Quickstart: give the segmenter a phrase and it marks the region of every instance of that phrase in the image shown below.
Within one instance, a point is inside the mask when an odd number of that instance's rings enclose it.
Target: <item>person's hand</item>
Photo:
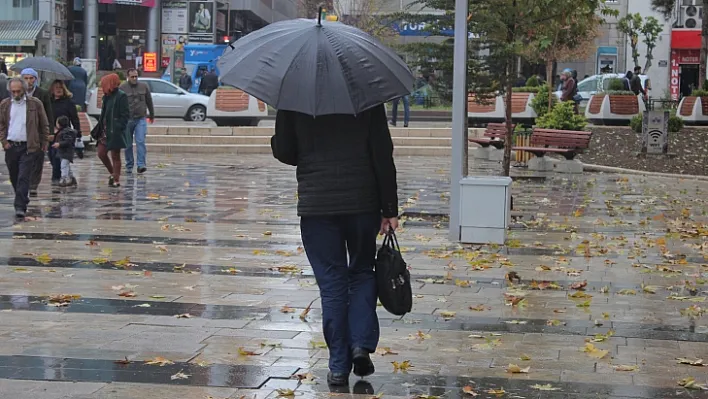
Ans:
[[[48,148],[48,144],[46,143],[41,145],[43,146],[41,147],[43,152],[46,152]]]
[[[391,230],[395,231],[398,227],[399,224],[397,216],[392,218],[383,218],[381,222],[380,234],[385,235]]]
[[[58,149],[60,145],[58,144],[60,143],[54,143],[52,146],[53,148]]]
[[[48,138],[49,141],[53,141],[55,137],[55,135],[49,135]]]
[[[10,149],[11,145],[10,143],[6,143],[4,146],[5,151],[6,150]]]
[[[153,124],[154,122],[154,117],[151,117],[147,118],[148,123]]]

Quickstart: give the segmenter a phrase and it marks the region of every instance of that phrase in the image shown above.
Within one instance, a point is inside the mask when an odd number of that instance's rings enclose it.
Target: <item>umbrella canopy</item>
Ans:
[[[375,106],[410,93],[415,80],[408,67],[396,53],[365,32],[351,26],[336,22],[297,19],[273,23],[238,40],[222,56],[217,63],[222,82],[240,89],[278,109],[296,111],[312,115],[341,114],[356,114]]]
[[[12,70],[19,73],[26,68],[31,68],[42,74],[44,78],[66,80],[71,80],[75,78],[73,76],[66,66],[50,58],[42,56],[44,57],[28,57],[16,63],[9,68]]]

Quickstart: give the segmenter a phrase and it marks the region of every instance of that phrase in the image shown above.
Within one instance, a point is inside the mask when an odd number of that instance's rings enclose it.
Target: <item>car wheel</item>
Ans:
[[[206,108],[201,105],[194,105],[190,107],[185,118],[185,120],[189,121],[200,122],[204,121],[206,118]]]

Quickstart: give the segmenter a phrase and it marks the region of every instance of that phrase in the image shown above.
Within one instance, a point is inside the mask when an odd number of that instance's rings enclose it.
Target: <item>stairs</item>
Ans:
[[[147,140],[148,152],[169,154],[186,153],[252,154],[271,154],[270,139],[274,133],[274,127],[183,127],[149,126]],[[451,149],[451,129],[445,128],[400,128],[390,127],[394,145],[394,155],[401,156],[449,156]],[[470,129],[470,137],[474,137],[478,134],[477,129]]]

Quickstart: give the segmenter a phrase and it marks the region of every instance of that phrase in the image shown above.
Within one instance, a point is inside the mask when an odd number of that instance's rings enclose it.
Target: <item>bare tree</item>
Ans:
[[[317,18],[317,13],[320,6],[328,10],[333,10],[333,0],[298,0],[298,13],[301,18],[306,18],[313,19]]]
[[[385,20],[388,17],[384,11],[385,0],[334,0],[333,8],[337,16],[339,16],[341,22],[358,28],[366,32],[380,40],[384,40],[396,34],[390,24]]]

